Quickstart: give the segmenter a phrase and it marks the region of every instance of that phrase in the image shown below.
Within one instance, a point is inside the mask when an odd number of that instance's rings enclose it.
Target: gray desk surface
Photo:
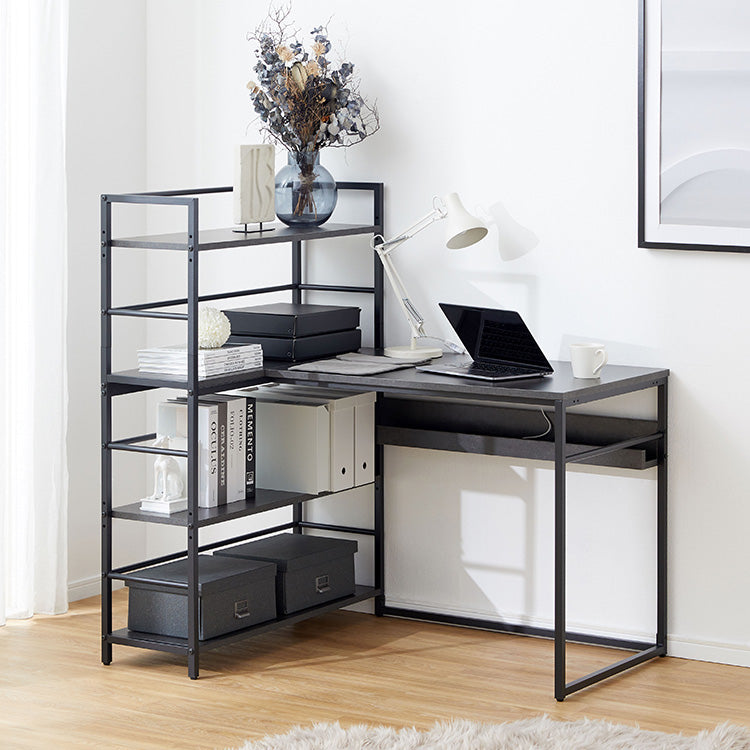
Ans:
[[[288,371],[288,364],[269,360],[264,363],[265,376],[278,381],[289,381],[386,392],[444,396],[448,398],[488,398],[492,400],[545,404],[561,401],[568,405],[593,401],[658,385],[666,381],[670,370],[609,364],[603,368],[600,379],[578,379],[573,377],[570,361],[553,361],[554,374],[543,378],[492,383],[487,381],[419,372],[414,368],[398,370],[378,375],[358,376],[292,371]],[[458,355],[444,355],[443,361],[465,359]]]

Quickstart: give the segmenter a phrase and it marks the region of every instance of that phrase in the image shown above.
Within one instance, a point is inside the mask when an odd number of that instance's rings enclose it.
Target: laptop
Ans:
[[[494,381],[541,377],[552,374],[554,370],[517,312],[440,303],[440,307],[458,336],[473,361],[454,364],[439,361],[416,367],[419,371]]]

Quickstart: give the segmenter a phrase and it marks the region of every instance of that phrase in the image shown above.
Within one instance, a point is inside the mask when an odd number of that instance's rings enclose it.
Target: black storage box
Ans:
[[[277,567],[276,591],[278,614],[288,614],[355,593],[354,568],[354,554],[357,550],[357,541],[317,536],[283,533],[219,551],[214,554],[219,555],[274,562]]]
[[[230,335],[228,342],[231,345],[260,344],[262,347],[264,360],[283,360],[291,362],[298,362],[326,357],[347,352],[357,351],[361,345],[361,329],[353,329],[331,333],[300,337],[279,337],[244,335]]]
[[[275,618],[276,614],[275,581],[277,568],[273,563],[199,554],[199,639],[204,640]],[[134,572],[131,578],[143,580],[128,580],[129,593],[128,626],[130,630],[187,638],[188,634],[188,602],[186,589],[176,589],[161,585],[158,581],[187,582],[188,564],[187,558]]]
[[[232,335],[266,336],[288,338],[310,336],[357,328],[360,317],[360,308],[348,306],[334,306],[299,303],[274,303],[269,304],[223,310],[230,322]]]

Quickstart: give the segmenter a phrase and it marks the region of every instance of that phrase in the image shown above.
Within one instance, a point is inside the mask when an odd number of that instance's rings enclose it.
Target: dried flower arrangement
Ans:
[[[325,26],[318,26],[311,31],[312,43],[306,50],[289,20],[291,6],[271,8],[265,21],[248,35],[248,40],[257,43],[255,72],[258,80],[247,83],[254,108],[260,117],[264,134],[291,152],[300,168],[303,184],[295,211],[309,209],[312,198],[312,165],[320,149],[326,147],[346,147],[361,141],[379,130],[379,120],[376,107],[370,104],[359,94],[359,82],[351,62],[342,62],[336,68],[329,59],[332,46]]]

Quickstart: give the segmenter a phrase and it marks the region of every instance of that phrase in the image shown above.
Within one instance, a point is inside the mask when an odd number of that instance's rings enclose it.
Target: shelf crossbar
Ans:
[[[179,313],[160,311],[155,310],[150,307],[145,307],[142,309],[136,309],[125,307],[120,308],[111,308],[106,311],[106,314],[112,316],[149,318],[158,319],[170,319],[186,321],[188,317],[186,313]]]
[[[201,302],[279,292],[294,290],[294,284],[282,284],[215,294],[200,295],[197,300]],[[161,308],[188,304],[188,298],[175,298],[149,303],[142,303],[112,308],[106,312],[111,315],[130,315],[134,312],[157,310]],[[187,314],[179,313],[179,319],[187,319]],[[165,314],[158,317],[166,317]]]
[[[298,285],[298,289],[305,291],[329,291],[354,293],[373,294],[376,292],[375,287],[363,286],[339,285],[317,284],[308,284],[305,283]]]
[[[301,528],[331,531],[361,535],[367,535],[374,536],[376,532],[372,529],[331,524],[304,521],[300,521],[297,525]]]
[[[140,583],[152,585],[167,588],[171,588],[185,590],[188,588],[187,582],[172,581],[161,579],[142,576],[137,577],[126,574],[122,574],[111,572],[108,577],[112,580],[118,580],[127,581],[136,580]]]
[[[109,450],[114,450],[163,455],[167,455],[186,458],[188,454],[187,450],[181,450],[142,445],[140,443],[156,439],[156,433],[152,433],[116,441],[110,441],[106,446]]]
[[[296,525],[292,522],[286,523],[227,539],[199,546],[199,552],[207,552],[221,547],[230,546],[256,538],[273,534],[291,529]],[[187,557],[187,550],[174,553],[114,569],[109,577],[116,577],[121,580],[128,580],[127,574],[137,570],[182,559]]]

